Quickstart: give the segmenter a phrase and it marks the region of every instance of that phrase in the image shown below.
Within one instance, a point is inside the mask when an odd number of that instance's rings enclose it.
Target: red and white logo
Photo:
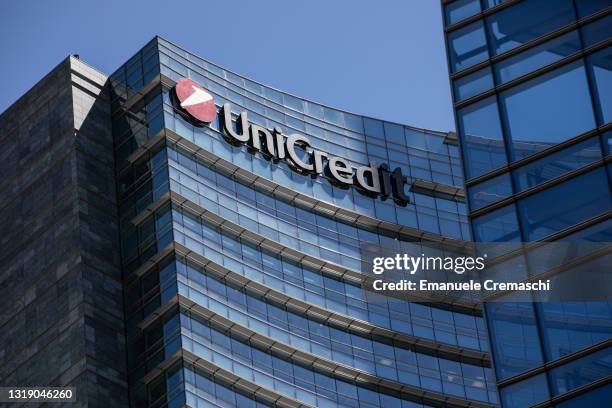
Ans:
[[[175,87],[175,93],[179,104],[182,109],[187,112],[196,119],[202,122],[209,123],[216,117],[216,109],[213,97],[203,88],[193,80],[182,78],[177,83]]]

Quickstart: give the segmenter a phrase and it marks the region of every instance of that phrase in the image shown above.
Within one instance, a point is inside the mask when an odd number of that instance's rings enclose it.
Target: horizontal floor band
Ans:
[[[248,294],[263,298],[268,302],[286,309],[290,312],[307,317],[335,328],[368,338],[409,350],[450,360],[486,367],[491,367],[489,353],[450,345],[380,327],[365,321],[336,313],[289,296],[246,278],[192,251],[178,243],[174,242],[162,251],[162,255],[157,255],[138,272],[139,276],[174,252],[207,269],[208,273],[227,281],[237,288],[243,288]],[[162,305],[139,325],[143,329],[172,306]]]
[[[194,365],[199,369],[210,375],[214,381],[226,386],[233,388],[252,398],[263,402],[271,406],[282,408],[315,408],[296,400],[269,390],[234,374],[206,360],[202,359],[193,353],[183,349],[181,349],[172,356],[166,359],[148,373],[142,380],[146,384],[150,383],[153,379],[162,374],[174,364],[181,361]]]

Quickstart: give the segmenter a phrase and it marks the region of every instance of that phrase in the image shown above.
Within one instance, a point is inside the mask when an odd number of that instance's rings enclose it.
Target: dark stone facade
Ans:
[[[106,77],[74,57],[68,57],[0,116],[0,232],[0,381],[1,385],[71,385],[77,387],[78,404],[66,404],[72,407],[119,407],[128,406],[123,305],[114,178],[114,164],[109,101],[105,89]]]

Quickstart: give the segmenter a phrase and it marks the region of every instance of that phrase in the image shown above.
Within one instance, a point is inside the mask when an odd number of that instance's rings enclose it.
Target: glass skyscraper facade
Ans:
[[[612,159],[610,155],[612,107],[612,3],[608,0],[535,0],[513,1],[489,0],[442,1],[448,59],[458,134],[466,177],[469,217],[475,242],[517,242],[552,241],[575,242],[612,242]],[[502,407],[552,406],[561,407],[610,406],[612,398],[612,302],[485,302],[485,312],[500,400]]]
[[[212,64],[159,37],[154,39],[110,77],[111,99],[125,295],[130,396],[133,406],[247,406],[488,407],[498,404],[480,305],[432,305],[399,301],[368,301],[362,288],[361,247],[368,242],[394,248],[402,241],[459,242],[470,239],[458,148],[453,134],[413,128],[344,112],[275,90]],[[195,126],[177,110],[172,89],[181,78],[189,78],[209,91],[218,107],[230,102],[234,118],[245,110],[251,122],[267,129],[279,128],[285,136],[296,132],[309,137],[312,147],[359,165],[377,163],[400,168],[407,179],[404,193],[411,199],[408,206],[364,195],[355,188],[341,188],[325,175],[314,177],[294,171],[286,160],[273,160],[245,146],[234,146],[225,139],[219,117],[206,126]]]

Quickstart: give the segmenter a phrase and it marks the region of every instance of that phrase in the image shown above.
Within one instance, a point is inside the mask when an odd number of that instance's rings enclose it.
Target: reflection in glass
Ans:
[[[460,101],[481,93],[494,87],[490,66],[468,75],[460,78],[454,81],[455,100]]]
[[[612,338],[612,302],[598,301],[594,302],[545,302],[537,304],[546,357],[547,361],[552,361],[571,353]]]
[[[449,52],[451,63],[452,71],[455,72],[465,69],[488,58],[488,50],[482,21],[479,21],[452,32],[448,36]]]
[[[473,220],[473,226],[474,240],[478,242],[516,242],[520,241],[520,232],[517,218],[515,205],[512,204],[477,218]]]
[[[543,362],[538,331],[536,324],[536,318],[533,304],[526,302],[506,302],[496,301],[485,303],[485,308],[495,365],[498,381],[511,377],[538,366]]]
[[[612,346],[608,348],[586,356],[551,370],[550,376],[552,391],[554,395],[558,395],[563,394],[577,388],[612,375]]]
[[[543,401],[549,399],[549,392],[545,373],[543,373],[500,389],[500,397],[504,408],[518,408],[529,407]]]
[[[480,0],[457,0],[445,6],[446,25],[449,25],[465,19],[481,11]]]
[[[585,69],[583,63],[578,61],[533,79],[510,89],[500,94],[500,102],[508,133],[512,141],[512,147],[511,156],[515,161],[565,140],[585,132],[595,127],[595,121]]]
[[[501,175],[472,187],[469,187],[468,192],[470,205],[470,209],[474,211],[485,206],[499,201],[511,195],[512,193],[512,187],[509,173],[505,173]]]
[[[581,222],[610,210],[612,206],[612,200],[605,169],[603,167],[582,175],[523,199],[517,203],[524,235],[527,241],[535,241],[573,226]]]
[[[602,158],[599,140],[595,137],[584,141],[553,154],[519,168],[513,172],[515,178],[518,191],[522,191],[561,176],[564,174],[582,167]]]
[[[506,156],[496,99],[495,95],[457,111],[459,129],[463,140],[466,177],[470,179],[506,164]]]
[[[545,1],[525,1],[502,10],[487,17],[489,41],[493,55],[498,55],[528,42],[574,21],[575,17],[574,8],[571,0],[558,0],[553,3]]]
[[[607,48],[588,57],[589,67],[592,71],[592,75],[596,86],[597,100],[597,108],[600,118],[602,126],[603,125],[612,121],[612,48]]]
[[[503,60],[495,64],[495,70],[499,83],[504,83],[561,59],[580,50],[581,48],[579,35],[577,31],[573,31],[560,37],[555,38],[545,43],[525,51],[515,56]]]

